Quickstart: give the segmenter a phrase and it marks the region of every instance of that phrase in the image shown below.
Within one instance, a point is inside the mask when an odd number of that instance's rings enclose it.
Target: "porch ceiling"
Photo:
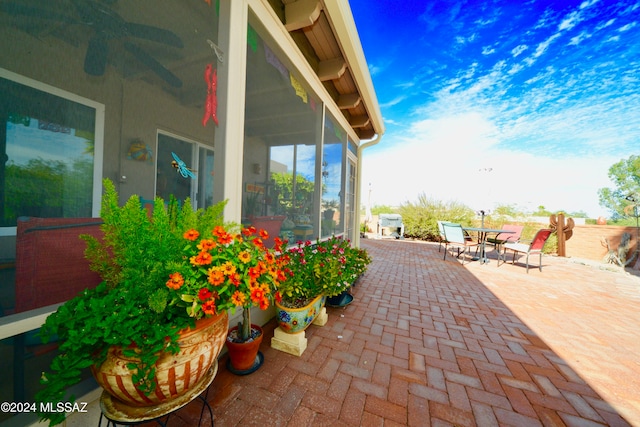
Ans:
[[[369,139],[385,131],[375,94],[353,18],[348,4],[341,0],[271,0],[270,3],[281,3],[280,10],[276,10],[285,26],[300,49],[360,139]]]

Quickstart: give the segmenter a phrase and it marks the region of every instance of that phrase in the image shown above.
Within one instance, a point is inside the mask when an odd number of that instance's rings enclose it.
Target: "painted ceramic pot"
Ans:
[[[288,308],[276,302],[276,315],[279,326],[284,332],[291,333],[296,333],[304,331],[316,318],[325,304],[326,297],[322,295],[318,296],[305,306],[300,308]]]
[[[157,405],[179,397],[188,392],[191,388],[196,387],[205,376],[217,358],[225,343],[228,330],[228,315],[226,311],[213,317],[200,319],[196,323],[195,328],[181,331],[179,341],[180,351],[176,354],[167,352],[160,357],[155,366],[156,372],[155,377],[157,384],[155,391],[147,396],[133,384],[132,373],[126,365],[135,362],[134,358],[125,356],[120,347],[112,347],[108,352],[107,359],[99,366],[92,366],[92,372],[96,380],[111,396],[128,405],[141,407]]]

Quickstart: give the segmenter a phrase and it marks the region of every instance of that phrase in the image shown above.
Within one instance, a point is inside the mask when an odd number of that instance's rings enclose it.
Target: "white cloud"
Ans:
[[[566,17],[566,18],[562,20],[558,27],[558,30],[562,31],[571,29],[576,25],[582,20],[581,15],[579,12],[575,11],[571,13]]]
[[[514,58],[518,56],[526,50],[528,49],[528,46],[526,45],[521,45],[523,44],[516,46],[511,52]]]
[[[474,209],[492,209],[497,205],[514,205],[523,210],[535,210],[540,204],[551,210],[585,211],[592,217],[608,214],[597,202],[597,189],[610,185],[607,176],[608,167],[620,159],[616,158],[592,157],[556,158],[502,149],[497,144],[496,127],[478,112],[464,115],[417,121],[412,124],[408,132],[411,137],[384,137],[379,145],[365,150],[363,159],[362,194],[367,196],[370,184],[372,205],[398,205],[408,202],[415,202],[420,194],[436,200],[461,202]]]

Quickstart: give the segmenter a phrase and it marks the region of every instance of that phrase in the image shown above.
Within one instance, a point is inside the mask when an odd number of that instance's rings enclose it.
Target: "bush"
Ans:
[[[403,223],[405,227],[405,236],[407,237],[430,241],[439,241],[439,233],[437,221],[447,221],[461,224],[464,226],[472,226],[475,216],[475,212],[470,208],[458,202],[443,202],[427,198],[425,194],[420,194],[416,203],[408,202],[400,207],[399,212],[402,217]]]

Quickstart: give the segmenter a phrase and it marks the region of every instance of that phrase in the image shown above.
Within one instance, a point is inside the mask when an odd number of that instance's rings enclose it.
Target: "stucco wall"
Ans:
[[[636,227],[626,227],[602,225],[576,225],[573,230],[573,235],[566,243],[566,256],[571,257],[582,258],[601,261],[607,253],[606,247],[601,243],[603,238],[607,238],[612,248],[617,249],[622,236],[625,232],[631,234],[631,244],[629,252],[629,257],[635,251],[637,232]]]

